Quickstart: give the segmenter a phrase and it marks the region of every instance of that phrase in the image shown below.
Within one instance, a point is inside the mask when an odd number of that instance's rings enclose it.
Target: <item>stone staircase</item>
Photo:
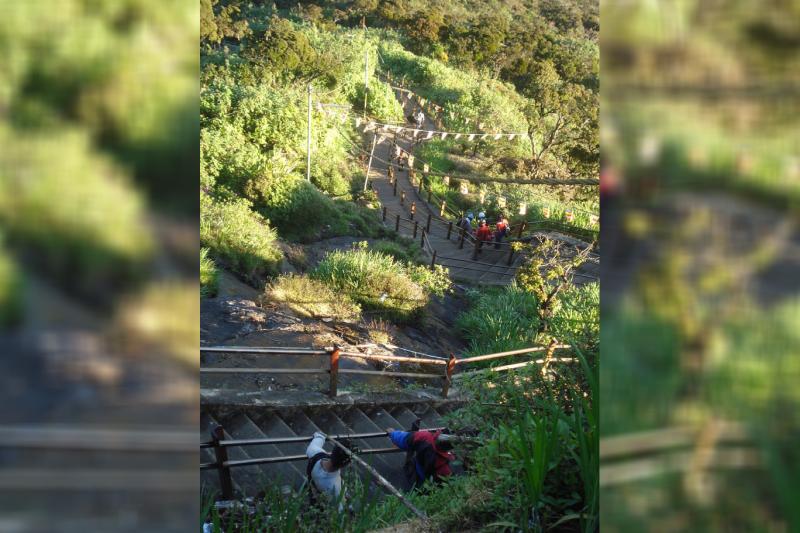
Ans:
[[[395,228],[397,214],[401,217],[398,233],[409,238],[414,237],[414,222],[409,222],[413,218],[417,223],[416,241],[421,243],[422,233],[430,214],[431,226],[426,238],[432,250],[426,248],[430,256],[435,251],[437,264],[447,267],[453,280],[483,285],[507,285],[512,281],[518,268],[524,261],[524,255],[515,252],[509,259],[509,246],[507,241],[497,249],[493,243],[485,243],[481,246],[475,259],[475,246],[469,239],[465,239],[462,246],[454,219],[452,229],[448,237],[448,219],[440,215],[440,206],[429,205],[426,192],[420,193],[411,181],[408,169],[400,170],[395,167],[396,187],[389,178],[387,161],[392,161],[394,133],[383,134],[387,138],[375,147],[374,158],[369,176],[372,186],[387,214],[384,223],[387,227]],[[596,281],[599,276],[599,257],[596,262],[583,265],[577,271],[574,283],[579,284]],[[413,140],[403,135],[397,135],[396,144],[405,151],[413,153]],[[437,129],[433,121],[426,117],[424,129]],[[412,218],[412,204],[415,205],[415,213]],[[403,99],[396,95],[402,105]],[[564,240],[574,240],[566,236]]]
[[[384,404],[266,409],[262,407],[247,407],[233,410],[212,406],[204,406],[201,413],[200,442],[209,442],[213,427],[220,425],[225,429],[225,439],[273,439],[291,437],[308,436],[310,440],[300,442],[227,447],[229,461],[269,457],[302,456],[292,461],[235,467],[231,468],[235,497],[255,496],[268,486],[299,489],[306,480],[305,472],[307,461],[305,451],[314,432],[320,431],[329,435],[361,434],[383,432],[389,427],[408,430],[417,418],[421,420],[420,429],[444,426],[442,417],[460,405],[458,401],[437,400],[398,404]],[[406,453],[400,451],[391,453],[367,454],[359,456],[401,491],[411,489],[402,471]],[[220,491],[218,470],[213,469],[201,470],[201,488],[206,494]],[[353,439],[352,443],[361,450],[388,448],[394,447],[388,437]],[[201,463],[214,463],[215,459],[213,448],[201,448]],[[354,463],[353,467],[366,482],[371,477]],[[326,442],[324,450],[331,452],[333,445]]]

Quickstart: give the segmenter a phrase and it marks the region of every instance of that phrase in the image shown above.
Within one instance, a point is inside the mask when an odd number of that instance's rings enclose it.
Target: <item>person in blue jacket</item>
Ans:
[[[400,449],[411,452],[414,471],[407,473],[414,485],[422,485],[426,479],[433,479],[438,482],[443,478],[452,474],[449,464],[454,458],[451,451],[452,445],[448,442],[444,442],[439,439],[441,431],[425,431],[425,430],[409,432],[396,430],[388,428],[387,433],[392,443]]]

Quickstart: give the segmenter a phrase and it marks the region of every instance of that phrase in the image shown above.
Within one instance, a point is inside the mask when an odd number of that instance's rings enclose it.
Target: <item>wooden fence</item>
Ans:
[[[413,357],[394,355],[372,354],[341,350],[338,346],[328,347],[323,349],[305,348],[225,346],[201,347],[201,352],[212,353],[246,353],[251,354],[296,356],[300,355],[321,357],[328,361],[328,368],[285,368],[267,367],[245,368],[228,367],[200,368],[200,374],[298,374],[329,375],[328,395],[334,399],[338,394],[339,374],[369,375],[420,380],[441,380],[441,397],[447,398],[456,367],[476,362],[529,354],[546,353],[545,357],[520,363],[462,373],[455,377],[459,378],[487,371],[501,371],[519,368],[532,364],[544,364],[550,362],[575,363],[575,358],[553,358],[554,350],[571,349],[570,345],[552,343],[548,346],[527,348],[459,359],[453,353],[446,359],[427,357]],[[339,362],[342,357],[348,358],[394,362],[411,363],[433,367],[443,367],[439,373],[403,372],[379,370],[345,369],[339,367]]]

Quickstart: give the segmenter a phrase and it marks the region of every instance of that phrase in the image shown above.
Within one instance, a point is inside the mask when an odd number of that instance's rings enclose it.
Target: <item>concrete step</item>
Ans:
[[[419,418],[416,414],[404,406],[403,406],[390,409],[390,413],[394,419],[398,421],[399,425],[399,429],[409,430],[414,422]]]
[[[267,483],[281,486],[286,485],[298,487],[297,480],[303,478],[303,474],[298,470],[293,462],[282,462],[255,466],[263,485]],[[241,413],[226,421],[226,427],[235,439],[261,439],[270,438],[246,415]],[[283,455],[276,445],[266,444],[262,445],[248,446],[243,448],[252,458],[271,457]]]
[[[420,427],[423,429],[428,428],[438,427],[442,427],[444,424],[440,416],[433,407],[428,406],[418,414],[421,419],[422,419],[422,423]]]
[[[406,487],[406,481],[402,470],[404,461],[403,453],[397,453],[377,454],[366,457],[375,458],[374,464],[379,473],[385,477],[388,481],[397,487]],[[344,413],[342,419],[347,422],[349,426],[359,433],[376,432],[381,432],[387,429],[378,426],[358,408],[353,408]],[[368,439],[370,448],[387,448],[394,447],[387,435],[386,437]]]
[[[363,412],[379,427],[383,429],[390,427],[396,429],[409,429],[402,426],[400,422],[394,418],[391,414],[382,408],[373,408],[371,409],[362,409]]]
[[[302,442],[295,443],[282,443],[273,445],[278,451],[280,455],[302,455],[303,459],[284,463],[292,466],[292,470],[286,473],[291,476],[291,482],[295,487],[299,487],[305,480],[305,454],[308,443]],[[280,416],[272,412],[266,412],[257,416],[253,421],[267,438],[279,438],[294,437],[298,436],[282,419]]]

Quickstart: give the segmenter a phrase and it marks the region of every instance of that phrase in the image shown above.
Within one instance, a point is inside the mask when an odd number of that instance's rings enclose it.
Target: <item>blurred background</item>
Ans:
[[[1,0],[0,9],[0,319],[0,531],[182,531],[198,523],[197,468],[199,297],[197,176],[199,163],[199,6],[196,0]]]
[[[605,251],[602,274],[601,455],[601,517],[603,531],[800,531],[800,423],[800,232],[798,228],[800,195],[800,2],[796,0],[749,1],[729,0],[607,0],[601,3],[601,145],[602,245]]]

